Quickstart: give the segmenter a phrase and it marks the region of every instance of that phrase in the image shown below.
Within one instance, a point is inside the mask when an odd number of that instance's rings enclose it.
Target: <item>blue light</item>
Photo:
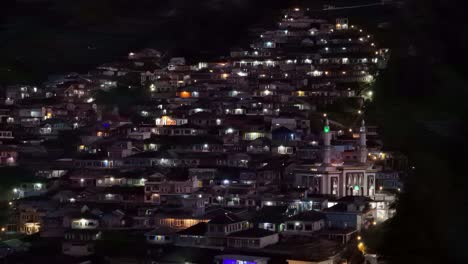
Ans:
[[[224,259],[222,264],[241,264],[239,263],[246,264],[257,264],[256,262],[252,261],[244,261],[240,260],[228,259]]]

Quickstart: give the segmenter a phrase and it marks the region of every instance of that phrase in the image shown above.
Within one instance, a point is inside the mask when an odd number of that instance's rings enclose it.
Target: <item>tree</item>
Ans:
[[[394,43],[392,43],[392,55],[387,70],[382,73],[376,84],[376,118],[383,128],[385,145],[390,148],[402,150],[408,155],[411,165],[414,169],[406,179],[404,192],[400,195],[396,216],[388,222],[383,234],[383,243],[377,251],[389,259],[390,263],[468,263],[468,254],[463,249],[467,244],[466,240],[468,216],[468,204],[466,196],[468,186],[462,164],[467,153],[459,153],[457,149],[466,149],[466,126],[463,122],[468,112],[466,101],[468,81],[466,75],[467,67],[460,67],[458,63],[466,60],[468,54],[464,48],[468,41],[468,35],[464,27],[464,14],[459,8],[456,1],[430,1],[412,0],[407,2],[402,14],[395,20]]]

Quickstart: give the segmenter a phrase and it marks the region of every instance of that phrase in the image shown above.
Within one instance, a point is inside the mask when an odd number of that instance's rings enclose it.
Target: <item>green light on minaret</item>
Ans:
[[[328,126],[324,126],[324,131],[325,133],[329,133],[330,131],[330,127]]]
[[[355,185],[354,188],[355,191],[359,191],[360,187],[357,185]]]

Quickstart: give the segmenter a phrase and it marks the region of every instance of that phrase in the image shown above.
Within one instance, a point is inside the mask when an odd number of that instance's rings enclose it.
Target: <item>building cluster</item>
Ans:
[[[229,56],[207,62],[189,62],[184,58],[169,58],[152,48],[132,53],[120,61],[99,66],[90,73],[53,76],[41,86],[13,86],[4,88],[4,101],[0,108],[0,165],[28,167],[35,173],[34,180],[19,183],[11,192],[12,219],[3,232],[38,233],[43,238],[60,238],[62,254],[70,256],[90,256],[99,253],[99,243],[106,240],[106,234],[116,232],[139,235],[149,249],[147,259],[173,263],[174,249],[184,248],[181,254],[198,251],[183,261],[201,263],[335,263],[346,244],[356,238],[361,231],[388,219],[393,212],[390,206],[401,187],[400,172],[406,165],[403,156],[383,150],[377,127],[367,125],[363,119],[366,101],[372,100],[372,82],[386,61],[388,50],[379,47],[373,37],[363,29],[343,18],[330,21],[309,17],[306,11],[297,8],[285,11],[276,29],[264,32],[246,49],[234,49]],[[124,105],[133,92],[145,94],[136,104]]]

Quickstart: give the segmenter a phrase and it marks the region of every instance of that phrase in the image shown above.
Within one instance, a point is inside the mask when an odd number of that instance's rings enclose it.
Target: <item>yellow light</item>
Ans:
[[[4,228],[3,226],[1,229],[2,232],[5,232],[6,230],[5,226]]]
[[[365,253],[365,246],[363,242],[359,242],[361,243],[358,243],[357,247],[359,248],[357,249],[363,253]]]
[[[190,97],[190,93],[186,91],[182,91],[180,94],[180,97],[183,98],[189,98]]]
[[[361,236],[357,236],[357,240],[361,240]]]
[[[374,226],[378,224],[377,223],[376,221],[373,221],[373,224]]]

